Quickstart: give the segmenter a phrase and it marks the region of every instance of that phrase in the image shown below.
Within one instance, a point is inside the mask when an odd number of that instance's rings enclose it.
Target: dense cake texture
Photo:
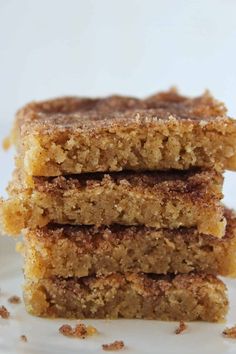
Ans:
[[[226,116],[226,109],[223,104],[215,100],[208,92],[198,98],[190,98],[182,96],[172,89],[141,100],[136,98],[117,96],[98,99],[67,97],[41,102],[32,102],[17,112],[15,126],[11,139],[18,146],[18,167],[22,168],[28,175],[39,176],[56,176],[66,174],[75,174],[87,172],[99,172],[127,170],[147,170],[188,169],[194,166],[212,168],[236,169],[236,122]]]
[[[213,170],[202,170],[198,171],[182,171],[158,172],[154,171],[144,172],[124,172],[109,174],[102,173],[72,176],[62,176],[53,178],[37,177],[33,179],[34,187],[22,187],[17,175],[9,189],[10,199],[2,203],[1,211],[3,227],[8,234],[17,234],[26,227],[32,228],[41,227],[49,223],[67,224],[102,225],[109,225],[115,223],[127,225],[144,225],[158,228],[197,227],[198,231],[207,234],[222,237],[225,231],[225,220],[223,214],[223,208],[221,204],[223,179],[221,174]]]
[[[228,303],[225,285],[214,276],[197,274],[170,276],[162,276],[127,273],[123,275],[115,273],[105,277],[91,277],[66,279],[60,278],[45,279],[34,281],[27,279],[24,288],[24,297],[27,311],[34,315],[47,317],[82,318],[137,318],[167,320],[177,320],[192,321],[196,320],[211,321],[220,321],[224,320],[228,307]]]
[[[194,228],[181,228],[177,230],[162,229],[158,230],[142,226],[135,226],[129,227],[117,225],[97,228],[92,226],[69,226],[53,225],[39,229],[26,231],[24,239],[25,243],[24,250],[25,264],[24,269],[26,277],[34,280],[56,276],[63,277],[82,277],[90,275],[107,275],[114,272],[154,273],[156,274],[202,272],[210,274],[236,277],[236,214],[229,210],[225,210],[227,222],[226,235],[221,239],[201,234]]]

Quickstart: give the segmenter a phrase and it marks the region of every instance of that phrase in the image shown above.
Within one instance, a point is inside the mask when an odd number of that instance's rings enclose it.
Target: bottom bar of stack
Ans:
[[[29,230],[25,233],[25,279],[24,294],[27,311],[35,315],[53,317],[82,318],[139,318],[169,320],[191,320],[222,321],[228,310],[227,289],[221,280],[217,279],[216,275],[235,276],[236,272],[236,214],[225,208],[225,215],[227,222],[226,235],[221,239],[212,236],[201,234],[194,228],[181,228],[177,230],[147,228],[143,226],[121,226],[115,225],[108,227],[52,225],[41,229]]]
[[[56,277],[49,279],[42,279],[34,282],[27,279],[24,289],[26,308],[31,314],[50,317],[79,318],[135,318],[169,320],[180,320],[191,321],[195,320],[214,321],[222,321],[227,313],[228,303],[226,292],[226,288],[222,281],[211,275],[192,274],[172,275],[148,275],[133,273],[127,273],[123,274],[115,273],[107,276],[95,277],[71,278],[65,279]]]

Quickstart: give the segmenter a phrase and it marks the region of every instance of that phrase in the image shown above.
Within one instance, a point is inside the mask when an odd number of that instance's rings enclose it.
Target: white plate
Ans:
[[[0,319],[0,354],[72,354],[105,353],[101,348],[102,344],[111,342],[115,340],[123,340],[126,346],[124,353],[135,353],[150,354],[154,353],[167,354],[173,353],[178,354],[217,354],[236,353],[236,340],[224,339],[221,334],[226,325],[232,325],[236,323],[236,280],[225,280],[229,288],[230,310],[226,324],[198,323],[190,323],[186,332],[180,335],[173,334],[178,323],[165,323],[157,321],[128,320],[104,321],[100,320],[82,321],[86,324],[90,323],[98,329],[99,334],[84,340],[67,338],[58,333],[58,328],[65,323],[73,324],[77,321],[53,320],[32,317],[26,313],[23,303],[18,305],[9,304],[6,299],[15,294],[21,296],[21,286],[23,282],[21,256],[15,253],[15,242],[9,238],[0,236],[0,305],[5,305],[12,314],[8,320]],[[4,153],[0,149],[0,164],[5,167],[1,169],[0,190],[1,195],[5,194],[4,189],[13,169],[13,152]],[[236,206],[235,174],[227,173],[225,186],[226,202],[230,207]],[[9,130],[9,127],[4,125],[0,130],[0,141]],[[24,334],[28,337],[28,342],[24,343],[19,338]]]

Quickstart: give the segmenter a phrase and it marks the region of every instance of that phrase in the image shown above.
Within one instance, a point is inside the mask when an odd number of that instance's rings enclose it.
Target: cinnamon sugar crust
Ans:
[[[71,127],[82,130],[90,130],[102,126],[117,124],[128,124],[127,119],[132,112],[137,113],[136,110],[157,110],[160,119],[168,119],[170,114],[175,115],[177,119],[189,119],[198,120],[202,118],[207,119],[213,117],[224,116],[227,111],[223,103],[217,101],[207,92],[202,96],[195,98],[190,98],[179,95],[175,88],[169,91],[157,94],[144,99],[140,99],[132,97],[118,96],[111,96],[104,98],[95,98],[65,97],[39,102],[33,102],[27,105],[19,111],[17,116],[19,124],[25,132],[31,133],[31,124],[35,127],[39,127],[43,132],[47,127],[51,134],[55,125],[62,130]],[[123,116],[126,111],[128,116]],[[148,118],[153,116],[149,114]],[[118,115],[122,112],[122,116]]]
[[[176,230],[162,229],[158,230],[142,226],[135,226],[129,227],[118,225],[107,227],[56,225],[52,225],[39,229],[26,231],[24,236],[25,246],[25,265],[24,269],[26,277],[33,279],[49,278],[54,276],[67,277],[82,277],[90,275],[107,275],[114,272],[154,273],[158,274],[177,273],[204,272],[210,274],[236,277],[236,216],[233,211],[226,209],[225,214],[227,221],[226,235],[221,239],[208,235],[200,234],[195,228],[181,228]]]
[[[200,274],[162,276],[127,273],[123,275],[118,273],[103,277],[97,277],[73,278],[69,279],[57,278],[39,280],[34,282],[27,278],[24,290],[24,294],[27,311],[32,314],[45,317],[84,318],[138,318],[168,320],[187,321],[200,320],[217,322],[224,320],[228,307],[228,303],[225,285],[218,279],[213,276]]]
[[[75,174],[87,172],[98,172],[128,170],[143,170],[188,169],[194,166],[215,168],[236,169],[236,122],[226,116],[226,109],[224,105],[213,98],[208,92],[196,98],[190,98],[179,95],[175,89],[143,99],[118,96],[96,99],[68,97],[41,102],[34,102],[27,105],[17,113],[15,127],[11,138],[19,148],[18,165],[30,176],[56,176],[66,174]]]
[[[221,204],[223,175],[213,170],[197,170],[193,171],[177,171],[159,172],[155,171],[143,172],[126,172],[107,174],[102,173],[50,178],[38,177],[33,177],[33,187],[23,186],[18,174],[9,187],[10,199],[3,202],[1,208],[2,226],[8,234],[18,234],[23,229],[28,227],[33,228],[42,227],[50,223],[66,224],[109,225],[115,223],[127,225],[144,225],[159,228],[196,227],[201,233],[222,237],[225,231],[225,219],[223,215],[223,208]],[[14,223],[11,222],[14,216]]]

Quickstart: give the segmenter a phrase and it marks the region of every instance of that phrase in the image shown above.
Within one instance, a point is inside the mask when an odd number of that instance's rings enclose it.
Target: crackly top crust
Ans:
[[[133,123],[139,124],[148,124],[166,120],[171,118],[180,120],[203,121],[215,120],[218,117],[226,119],[226,109],[223,103],[217,101],[211,96],[209,92],[205,92],[202,96],[191,98],[179,95],[175,88],[166,92],[162,92],[145,99],[121,96],[112,96],[104,98],[94,98],[96,99],[73,97],[66,97],[40,102],[32,102],[21,109],[17,114],[17,124],[21,129],[21,134],[27,134],[32,133],[32,128],[34,132],[45,133],[55,132],[55,128],[61,132],[68,130],[85,130],[94,131],[103,127],[107,128],[115,126],[126,126]]]
[[[82,174],[80,175],[62,176],[52,178],[38,177],[34,177],[34,183],[35,189],[47,193],[60,193],[67,190],[76,189],[81,189],[85,187],[92,189],[99,185],[104,185],[112,183],[124,185],[124,188],[130,186],[142,189],[151,188],[157,191],[160,191],[171,194],[176,193],[187,194],[194,194],[196,198],[201,196],[201,192],[206,190],[206,186],[210,185],[216,181],[221,186],[223,182],[223,176],[215,170],[194,170],[180,171],[176,170],[166,171],[149,171],[141,172],[129,171],[112,173],[108,174],[104,173]],[[221,191],[219,191],[218,197],[222,196]]]
[[[38,228],[33,231],[29,230],[24,234],[28,238],[34,238],[44,242],[45,244],[53,242],[58,243],[59,240],[68,239],[72,242],[78,243],[82,253],[86,250],[92,251],[96,249],[102,240],[106,240],[112,242],[113,245],[118,244],[123,240],[134,240],[138,237],[142,237],[144,234],[153,232],[160,233],[160,237],[163,237],[163,232],[166,237],[175,239],[182,238],[187,242],[195,242],[197,238],[203,238],[206,242],[207,240],[212,244],[218,244],[226,242],[236,237],[236,213],[232,210],[225,208],[224,215],[227,221],[226,232],[222,239],[215,238],[214,236],[202,234],[198,232],[196,228],[186,228],[182,227],[177,229],[166,229],[156,230],[150,227],[142,226],[127,226],[115,224],[108,226],[99,226],[101,227],[82,225],[64,225],[50,224],[42,228]]]
[[[97,173],[74,175],[54,177],[33,177],[34,186],[34,190],[48,194],[55,195],[61,195],[68,191],[78,191],[86,188],[90,190],[96,189],[98,186],[111,187],[115,185],[122,185],[122,189],[127,191],[132,188],[145,191],[150,190],[155,193],[162,193],[168,196],[181,195],[197,200],[201,200],[209,194],[212,200],[215,198],[220,200],[223,196],[222,191],[223,177],[221,173],[211,169],[194,169],[190,170],[151,171],[139,172],[131,171],[108,173]],[[13,182],[9,186],[8,190],[11,195],[17,193],[25,189],[22,180],[21,170],[16,170]]]

